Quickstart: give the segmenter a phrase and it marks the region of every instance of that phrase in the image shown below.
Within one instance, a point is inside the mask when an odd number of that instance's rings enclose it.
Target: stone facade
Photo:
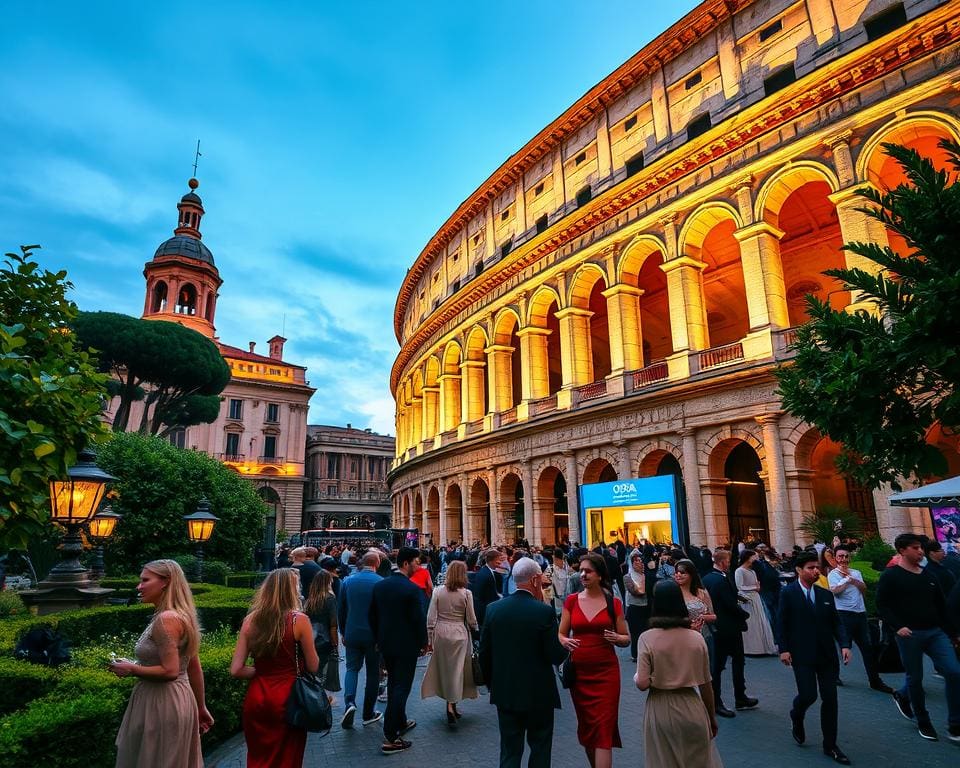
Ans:
[[[822,272],[834,266],[868,266],[840,246],[853,240],[906,245],[861,211],[855,189],[896,186],[903,174],[882,151],[882,142],[904,143],[943,164],[939,139],[960,139],[960,7],[940,0],[899,3],[885,0],[729,1],[707,0],[598,84],[516,153],[452,214],[411,266],[396,300],[395,329],[401,348],[390,377],[397,405],[396,461],[390,477],[395,525],[418,526],[436,538],[503,541],[520,534],[536,543],[582,538],[575,504],[579,484],[657,474],[681,476],[691,541],[713,545],[753,535],[787,549],[799,538],[795,529],[805,514],[829,506],[847,506],[888,539],[904,528],[928,528],[922,511],[890,508],[885,488],[872,493],[841,478],[833,467],[836,445],[782,412],[771,370],[788,359],[795,326],[804,322],[807,293],[838,307],[873,310]],[[957,442],[934,428],[929,438],[958,466]]]

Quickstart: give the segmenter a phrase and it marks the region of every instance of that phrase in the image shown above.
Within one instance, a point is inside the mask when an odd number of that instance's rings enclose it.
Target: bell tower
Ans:
[[[178,223],[173,236],[158,247],[152,260],[145,265],[146,292],[143,318],[175,322],[193,329],[210,338],[215,336],[214,321],[218,292],[222,282],[211,251],[201,240],[200,222],[205,212],[201,199],[195,191],[199,185],[198,179],[192,178],[188,182],[190,190],[178,203]]]

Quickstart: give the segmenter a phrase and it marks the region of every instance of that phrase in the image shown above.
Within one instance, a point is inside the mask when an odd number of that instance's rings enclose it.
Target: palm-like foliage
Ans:
[[[960,425],[960,399],[955,386],[960,376],[960,192],[956,171],[960,169],[960,145],[941,141],[955,171],[941,171],[914,150],[889,143],[883,148],[903,169],[908,182],[890,190],[865,189],[857,191],[871,206],[860,209],[903,237],[909,252],[897,254],[891,247],[859,242],[845,244],[845,248],[878,264],[878,274],[855,268],[828,270],[825,274],[836,278],[861,301],[873,301],[880,313],[838,311],[811,296],[807,298],[810,321],[799,328],[794,362],[777,370],[784,409],[812,424],[843,447],[838,466],[865,485],[874,487],[886,481],[899,489],[898,478],[936,475],[947,472],[941,452],[924,442],[927,429],[938,420],[947,431]]]

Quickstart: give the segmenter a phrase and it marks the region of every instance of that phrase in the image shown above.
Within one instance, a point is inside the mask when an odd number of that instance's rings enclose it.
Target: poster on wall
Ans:
[[[942,506],[940,507],[931,507],[931,514],[935,536],[947,553],[960,553],[960,508],[953,506]]]

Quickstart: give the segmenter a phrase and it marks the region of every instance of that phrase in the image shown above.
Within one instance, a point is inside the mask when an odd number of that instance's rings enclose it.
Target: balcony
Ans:
[[[606,396],[607,392],[607,380],[600,380],[575,388],[576,397],[577,403],[600,398]]]
[[[666,362],[655,362],[643,368],[632,372],[632,382],[633,390],[637,390],[649,385],[655,383],[667,380],[669,375],[668,366]]]
[[[216,458],[220,461],[230,463],[242,463],[245,459],[245,454],[239,453],[217,453]]]
[[[511,408],[511,409],[501,412],[499,421],[501,426],[503,426],[517,422],[517,411],[516,407]]]
[[[743,343],[738,341],[734,343],[716,347],[700,352],[698,356],[699,370],[703,371],[743,360],[745,359]]]
[[[257,464],[274,465],[284,465],[284,457],[280,456],[259,456],[257,460]]]
[[[557,395],[554,393],[548,397],[536,400],[530,401],[529,408],[529,412],[530,418],[541,414],[556,410],[557,406]]]

